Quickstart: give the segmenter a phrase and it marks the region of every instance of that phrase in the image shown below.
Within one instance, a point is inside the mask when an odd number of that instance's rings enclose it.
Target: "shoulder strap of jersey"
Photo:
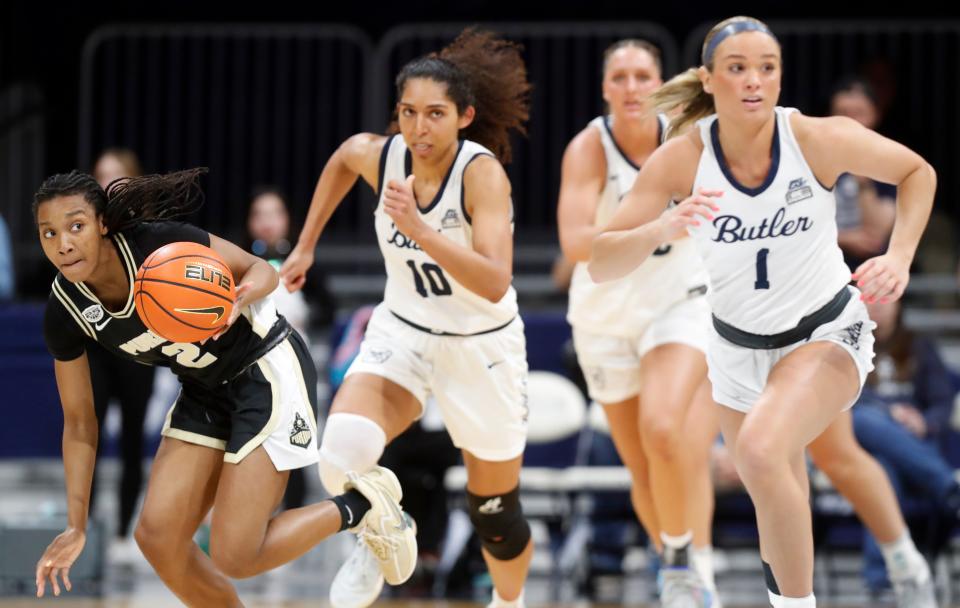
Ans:
[[[52,293],[85,334],[92,339],[96,339],[96,335],[94,330],[90,323],[84,318],[82,312],[79,307],[69,293],[76,290],[72,285],[67,282],[69,286],[65,287],[61,281],[61,275],[58,274],[51,286]]]
[[[387,161],[389,156],[390,149],[393,143],[398,136],[397,134],[389,136],[385,142],[380,155],[379,163],[378,184],[377,199],[379,200],[384,187]]]

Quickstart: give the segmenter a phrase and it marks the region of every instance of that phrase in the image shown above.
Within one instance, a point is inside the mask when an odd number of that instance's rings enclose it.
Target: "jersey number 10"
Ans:
[[[415,261],[409,259],[406,263],[413,273],[415,288],[420,296],[426,298],[429,294],[425,285],[424,276],[429,284],[431,293],[436,296],[447,296],[452,294],[452,289],[442,270],[438,265],[430,263],[423,263],[421,266],[422,272],[417,267]]]

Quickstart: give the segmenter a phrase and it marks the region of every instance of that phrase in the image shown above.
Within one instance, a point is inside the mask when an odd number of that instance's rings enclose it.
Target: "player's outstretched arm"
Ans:
[[[64,414],[64,427],[62,445],[67,495],[68,523],[66,530],[55,538],[45,551],[36,566],[37,597],[44,596],[47,579],[51,584],[55,596],[61,594],[58,577],[62,577],[65,589],[70,590],[69,570],[81,552],[84,546],[92,479],[95,465],[98,440],[98,424],[94,407],[93,392],[87,358],[85,354],[71,361],[55,360],[55,374]]]
[[[867,260],[857,268],[853,276],[861,290],[863,299],[868,302],[894,300],[902,296],[909,280],[909,269],[932,209],[937,181],[935,170],[916,152],[873,131],[846,117],[813,118],[800,115],[792,115],[791,124],[804,154],[818,178],[824,183],[833,184],[841,173],[851,173],[898,186],[895,224],[886,253]]]
[[[341,144],[327,162],[318,180],[304,225],[296,245],[281,267],[280,274],[288,290],[292,292],[302,288],[306,274],[313,263],[316,244],[326,224],[340,203],[361,176],[376,192],[378,188],[380,155],[387,140],[385,136],[368,133],[360,133],[349,138]]]

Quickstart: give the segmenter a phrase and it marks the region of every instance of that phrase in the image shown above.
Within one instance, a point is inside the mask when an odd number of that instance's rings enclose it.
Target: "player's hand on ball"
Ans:
[[[227,332],[235,321],[239,318],[247,294],[254,286],[253,282],[248,281],[236,287],[236,296],[231,313],[223,327],[207,339],[218,340],[220,336]],[[206,343],[205,339],[202,343]]]

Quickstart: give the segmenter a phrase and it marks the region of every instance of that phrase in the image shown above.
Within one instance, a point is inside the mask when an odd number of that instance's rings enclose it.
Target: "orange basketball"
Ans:
[[[209,337],[225,325],[232,311],[235,298],[235,286],[231,272],[220,256],[212,249],[193,242],[175,242],[161,247],[148,256],[137,272],[134,288],[135,307],[141,320],[154,333],[172,342],[191,343]]]

